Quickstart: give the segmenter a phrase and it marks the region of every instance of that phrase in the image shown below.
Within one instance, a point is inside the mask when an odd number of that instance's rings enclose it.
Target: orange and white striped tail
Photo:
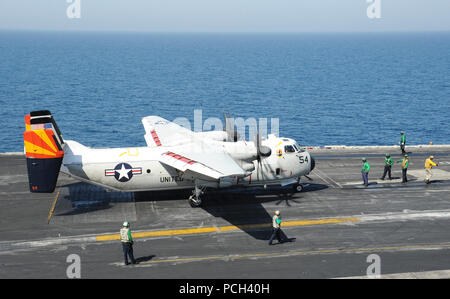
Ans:
[[[56,184],[60,168],[64,155],[63,146],[64,142],[61,134],[49,110],[33,111],[25,117],[25,127],[24,138],[25,154],[27,162],[30,192],[50,193],[54,191]]]

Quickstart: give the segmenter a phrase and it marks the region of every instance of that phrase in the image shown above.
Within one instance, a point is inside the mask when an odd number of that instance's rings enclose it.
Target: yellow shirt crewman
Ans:
[[[426,174],[425,181],[428,185],[430,182],[430,180],[432,176],[432,167],[434,166],[438,166],[438,164],[434,163],[434,156],[430,156],[425,162],[425,170]]]

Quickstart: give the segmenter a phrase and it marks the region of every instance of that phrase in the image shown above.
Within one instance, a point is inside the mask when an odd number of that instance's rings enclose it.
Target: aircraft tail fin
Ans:
[[[27,164],[30,192],[48,193],[52,193],[55,189],[60,169],[64,155],[64,141],[60,131],[49,110],[32,111],[30,114],[25,116],[25,131],[23,135],[25,148],[25,153]]]

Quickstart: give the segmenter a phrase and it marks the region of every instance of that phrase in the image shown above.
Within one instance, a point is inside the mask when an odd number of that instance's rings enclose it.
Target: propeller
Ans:
[[[235,124],[233,127],[233,122],[231,122],[231,115],[232,114],[228,113],[228,117],[225,111],[222,113],[224,114],[225,126],[224,130],[227,134],[227,142],[236,142],[239,140],[240,136],[237,132],[237,128]]]
[[[259,181],[260,177],[264,185],[264,189],[266,186],[264,176],[264,172],[262,168],[262,159],[271,155],[271,151],[270,147],[265,146],[261,144],[261,137],[260,137],[258,124],[257,123],[257,128],[255,144],[256,148],[256,159],[258,164],[257,171],[257,177]]]

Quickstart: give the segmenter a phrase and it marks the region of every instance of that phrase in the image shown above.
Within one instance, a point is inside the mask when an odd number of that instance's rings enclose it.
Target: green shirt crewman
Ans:
[[[368,173],[370,170],[370,165],[366,160],[362,160],[364,161],[362,168],[362,171]]]
[[[401,134],[400,146],[403,156],[406,152],[405,151],[406,140],[406,137],[404,132],[399,133]]]
[[[379,179],[384,180],[387,173],[389,175],[389,179],[392,180],[391,173],[391,168],[394,163],[388,152],[385,157],[385,161],[384,172],[381,178]]]
[[[275,237],[277,238],[279,243],[282,243],[289,240],[284,237],[286,236],[282,233],[281,228],[281,222],[280,211],[276,210],[272,219],[273,220],[272,225],[272,234],[270,238],[269,239],[269,245],[272,245],[273,240]]]
[[[130,257],[132,264],[135,264],[136,262],[134,258],[133,249],[133,241],[130,228],[130,225],[128,221],[124,221],[122,228],[120,230],[120,238],[122,245],[124,257],[124,264],[127,265],[129,264],[128,260],[128,256]]]
[[[366,158],[362,158],[362,162],[363,162],[361,173],[362,173],[363,183],[367,188],[368,185],[368,176],[370,169],[370,164],[368,163]]]

